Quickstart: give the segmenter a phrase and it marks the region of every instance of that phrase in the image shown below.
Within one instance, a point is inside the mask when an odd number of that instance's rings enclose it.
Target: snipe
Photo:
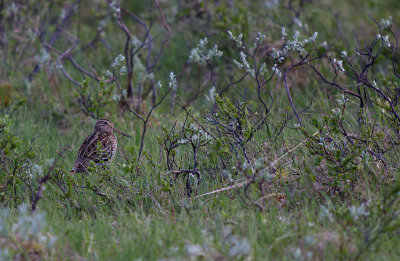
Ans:
[[[130,136],[114,128],[114,124],[110,120],[106,119],[99,119],[95,125],[93,134],[86,138],[79,150],[78,155],[70,174],[73,174],[82,172],[86,172],[87,167],[90,165],[90,160],[98,164],[104,163],[108,165],[111,163],[116,153],[117,147],[117,137],[113,134],[114,131],[123,135],[130,137]]]

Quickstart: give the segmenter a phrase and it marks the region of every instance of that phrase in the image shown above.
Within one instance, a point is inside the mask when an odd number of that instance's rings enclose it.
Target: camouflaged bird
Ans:
[[[116,153],[117,147],[117,138],[113,132],[116,132],[124,135],[130,137],[130,136],[114,128],[113,124],[110,120],[106,119],[99,119],[95,125],[94,131],[92,135],[86,138],[79,150],[78,155],[70,174],[85,172],[91,161],[97,164],[105,163],[105,164],[109,165],[112,161]]]

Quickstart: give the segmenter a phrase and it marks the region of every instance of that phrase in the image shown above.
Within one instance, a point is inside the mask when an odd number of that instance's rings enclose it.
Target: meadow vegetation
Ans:
[[[400,150],[400,65],[399,50],[400,2],[396,0],[296,0],[164,1],[0,0],[0,260],[355,260],[396,260],[400,258]],[[121,130],[133,137],[118,136],[118,152],[111,166],[91,165],[86,173],[69,175],[82,141],[93,131],[94,124],[98,118],[108,118]]]

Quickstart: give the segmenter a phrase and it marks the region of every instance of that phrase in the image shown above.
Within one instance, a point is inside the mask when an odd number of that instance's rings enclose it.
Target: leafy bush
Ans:
[[[298,260],[331,259],[396,259],[399,227],[399,141],[400,137],[398,27],[397,1],[260,1],[26,1],[0,1],[0,54],[4,57],[0,72],[0,201],[0,259],[86,259],[90,260],[163,259],[294,259]],[[92,130],[94,121],[105,116],[130,135],[118,138],[118,155],[109,167],[92,164],[86,173],[68,174],[79,147]]]

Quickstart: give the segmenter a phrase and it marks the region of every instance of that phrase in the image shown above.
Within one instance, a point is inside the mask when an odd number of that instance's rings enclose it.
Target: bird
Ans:
[[[105,118],[101,118],[103,119],[98,119],[95,125],[93,133],[85,139],[83,143],[79,149],[77,158],[70,173],[71,174],[81,173],[85,172],[91,161],[97,164],[104,164],[109,165],[112,161],[115,156],[117,149],[118,145],[117,138],[114,133],[114,131],[123,135],[131,138],[132,137],[114,128],[114,124],[109,120]]]

